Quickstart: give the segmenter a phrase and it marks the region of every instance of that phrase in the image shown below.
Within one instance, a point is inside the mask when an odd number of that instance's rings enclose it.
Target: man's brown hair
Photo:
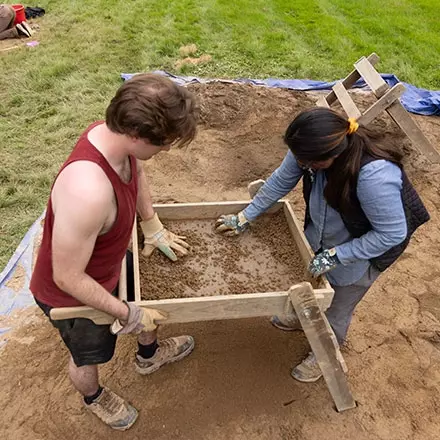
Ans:
[[[118,90],[115,96],[111,101],[106,111],[106,123],[110,130],[116,133],[132,136],[148,140],[154,145],[161,146],[175,143],[179,146],[188,145],[195,138],[198,115],[198,109],[195,98],[186,88],[179,86],[169,79],[155,74],[139,74],[124,83]]]

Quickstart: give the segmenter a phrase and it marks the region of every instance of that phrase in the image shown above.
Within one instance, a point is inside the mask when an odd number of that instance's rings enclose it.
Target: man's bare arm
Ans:
[[[146,176],[144,171],[142,162],[137,159],[137,170],[138,186],[137,207],[137,211],[143,220],[147,220],[151,219],[154,215],[154,210],[150,191]]]
[[[143,168],[142,161],[137,161],[138,186],[137,210],[143,220],[140,224],[144,235],[144,247],[142,252],[144,256],[150,256],[154,249],[157,248],[173,261],[177,261],[178,257],[175,251],[180,255],[187,255],[189,246],[185,241],[185,237],[178,236],[164,228],[158,216],[155,212],[153,208],[152,200],[148,184]]]
[[[95,164],[88,162],[80,162],[69,165],[57,179],[52,195],[55,216],[53,229],[52,244],[53,278],[58,287],[83,303],[96,309],[101,310],[121,320],[126,320],[128,315],[128,307],[118,299],[114,297],[85,272],[94,248],[96,240],[111,211],[112,204],[113,190],[105,175]]]

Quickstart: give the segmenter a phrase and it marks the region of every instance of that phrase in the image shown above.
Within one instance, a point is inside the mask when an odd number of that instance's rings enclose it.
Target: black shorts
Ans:
[[[59,330],[60,335],[71,354],[74,362],[77,367],[88,365],[94,365],[106,363],[112,359],[115,349],[117,336],[110,333],[110,325],[97,325],[91,320],[83,318],[76,318],[53,321],[50,317],[50,311],[52,307],[35,300],[38,305],[48,317],[53,326]],[[133,255],[129,250],[127,253],[127,298],[130,302],[134,300]],[[118,285],[112,294],[116,295],[118,291]]]

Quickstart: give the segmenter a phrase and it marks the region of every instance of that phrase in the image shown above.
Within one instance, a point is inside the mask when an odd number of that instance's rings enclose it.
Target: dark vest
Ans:
[[[393,264],[404,251],[407,246],[412,235],[418,227],[427,222],[431,218],[419,196],[409,180],[402,166],[400,166],[402,173],[402,187],[401,194],[407,225],[407,236],[403,242],[393,247],[383,254],[370,260],[370,263],[381,272],[385,271],[391,264]],[[340,214],[345,226],[354,239],[362,236],[373,228],[362,209],[356,194],[356,188],[354,188],[351,195],[351,203],[353,207],[349,214]],[[305,229],[311,221],[309,209],[309,202],[313,181],[310,171],[305,170],[303,174],[303,194],[306,205],[305,224]],[[377,159],[366,154],[362,157],[361,164],[361,168],[369,163]]]

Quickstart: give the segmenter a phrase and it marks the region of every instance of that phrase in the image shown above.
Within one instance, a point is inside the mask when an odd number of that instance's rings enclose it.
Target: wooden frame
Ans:
[[[356,119],[359,124],[365,126],[369,124],[385,110],[394,121],[402,130],[421,153],[425,154],[428,159],[434,163],[440,163],[440,153],[429,141],[416,123],[398,100],[405,90],[405,86],[399,83],[391,88],[383,79],[374,67],[379,61],[377,54],[373,53],[367,58],[363,57],[354,64],[355,69],[342,81],[337,82],[333,87],[331,92],[326,96],[321,96],[317,101],[318,106],[330,107],[335,101],[339,101],[348,117],[352,117]],[[362,114],[346,90],[350,88],[362,77],[379,100],[375,103]]]
[[[194,322],[210,320],[234,319],[273,315],[283,313],[290,308],[289,292],[273,292],[225,295],[202,297],[155,300],[142,300],[140,291],[139,258],[137,240],[137,229],[135,224],[132,237],[133,245],[133,259],[135,286],[135,303],[143,307],[158,309],[168,313],[168,319],[163,323],[173,323]],[[248,205],[251,201],[236,201],[234,202],[213,202],[195,203],[161,204],[154,205],[154,209],[162,220],[209,219],[214,220],[223,214],[237,213]],[[306,267],[314,255],[306,238],[289,202],[282,199],[272,207],[272,213],[283,209],[291,233]],[[51,318],[55,320],[77,317],[89,318],[98,324],[111,324],[115,319],[106,313],[84,306],[80,307],[69,307],[52,309]],[[313,291],[321,310],[327,310],[333,298],[334,292],[324,275],[319,280],[321,286]],[[126,288],[123,287],[126,274],[122,267],[119,294],[120,299],[126,299]]]
[[[135,222],[132,233],[135,287],[135,302],[138,306],[160,310],[169,314],[164,323],[179,323],[212,320],[234,319],[275,315],[295,312],[298,317],[323,374],[326,383],[338,411],[354,408],[356,404],[352,396],[345,376],[346,368],[334,334],[323,312],[330,306],[334,293],[325,276],[320,277],[320,288],[314,289],[309,282],[295,284],[287,292],[272,292],[157,300],[141,300],[139,264],[139,254],[137,238],[137,223]],[[220,215],[237,213],[246,207],[251,201],[239,201],[235,202],[187,203],[160,205],[154,205],[155,211],[162,220],[174,220],[217,219]],[[283,211],[305,266],[308,265],[313,256],[313,252],[306,238],[289,202],[281,199],[271,208],[271,212]],[[55,320],[79,317],[90,319],[98,324],[110,324],[114,322],[114,317],[89,307],[53,308],[49,314]],[[124,258],[119,287],[119,298],[127,300],[126,267]],[[263,183],[259,183],[251,187],[255,190]]]

